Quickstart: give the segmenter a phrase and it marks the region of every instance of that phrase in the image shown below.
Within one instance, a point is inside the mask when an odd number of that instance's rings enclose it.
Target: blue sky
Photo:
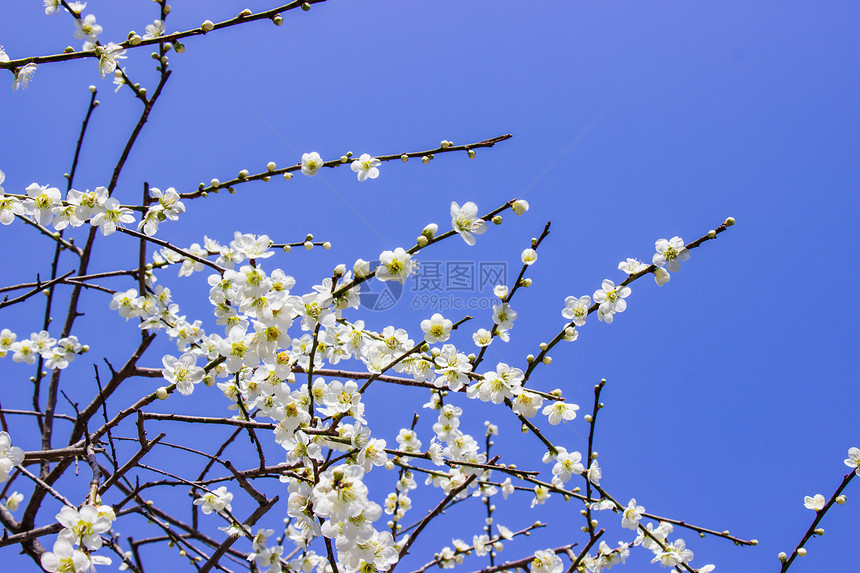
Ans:
[[[337,264],[375,258],[383,250],[409,246],[427,222],[448,229],[450,201],[475,201],[483,213],[516,196],[529,200],[532,210],[492,228],[471,248],[457,238],[421,254],[422,261],[507,262],[511,280],[523,249],[550,219],[553,227],[528,275],[535,281],[511,303],[520,314],[508,345],[494,345],[489,358],[518,365],[559,330],[564,297],[594,293],[603,278],[622,280],[616,264],[627,257],[650,258],[655,240],[679,235],[689,242],[733,215],[738,225],[697,250],[664,288],[646,278],[634,284],[627,311],[608,326],[591,319],[575,343],[559,346],[533,381],[541,389],[561,388],[586,410],[594,383],[607,378],[596,441],[606,486],[618,499],[634,498],[652,512],[761,541],[755,549],[681,533],[701,564],[716,563],[719,571],[776,571],[778,551],[791,551],[814,515],[801,504],[804,495],[830,494],[847,470],[842,463],[850,446],[860,446],[856,363],[858,307],[855,298],[860,137],[858,4],[849,2],[511,2],[332,1],[285,15],[283,27],[261,22],[186,41],[187,53],[170,58],[174,73],[121,178],[117,193],[136,200],[143,182],[190,192],[202,181],[296,163],[307,150],[333,159],[348,151],[378,155],[433,148],[444,138],[460,145],[511,132],[514,137],[470,160],[464,155],[439,155],[431,164],[387,162],[376,181],[358,183],[349,168],[325,171],[321,177],[253,183],[189,205],[181,225],[165,225],[159,237],[187,245],[206,234],[227,243],[235,230],[268,235],[277,242],[302,240],[307,233],[333,244],[332,250],[295,251],[276,260],[306,291]],[[100,78],[92,61],[40,66],[28,90],[0,89],[0,161],[6,192],[18,192],[34,181],[62,187],[92,83],[101,100],[83,148],[76,188],[105,185],[140,104]],[[0,8],[0,42],[12,58],[78,46],[69,15],[44,16],[38,2],[4,2]],[[856,494],[848,490],[849,503],[832,510],[823,523],[827,535],[808,544],[809,554],[793,571],[850,570],[859,533]],[[133,342],[101,296],[92,294],[80,334],[94,349],[77,363],[82,381],[103,355],[118,362]],[[19,225],[1,228],[0,268],[4,284],[33,279],[51,246]],[[156,18],[155,4],[141,0],[118,3],[91,0],[87,8],[105,28],[101,41],[122,39]],[[274,4],[188,1],[176,4],[166,27],[170,32],[232,17],[239,8],[266,9]],[[396,322],[416,337],[429,308],[411,308],[416,296],[409,284],[395,308],[363,316],[373,328]],[[569,523],[568,505],[535,514],[556,528],[531,537],[532,549],[574,541],[581,522]],[[189,316],[208,317],[203,276],[180,280],[164,274]],[[41,311],[35,302],[0,313],[0,325],[22,333],[39,329]],[[136,247],[129,238],[103,241],[93,267],[111,269]],[[3,406],[26,400],[11,386],[33,372],[8,360],[1,362]],[[146,48],[130,54],[126,68],[142,85],[154,86],[155,68]],[[372,398],[403,408],[405,425],[425,398],[398,389]],[[520,525],[534,519],[525,498],[498,505],[502,523]],[[553,435],[580,450],[588,426],[579,418]],[[522,437],[508,419],[501,434],[539,455],[538,441]],[[441,526],[425,549],[429,554],[451,541]],[[462,514],[466,536],[478,531],[481,518],[464,510]],[[630,571],[646,569],[645,552],[631,555]],[[475,328],[491,323],[487,311],[473,313]],[[482,410],[477,407],[469,423],[480,434]],[[217,413],[224,400],[213,394],[207,406]]]

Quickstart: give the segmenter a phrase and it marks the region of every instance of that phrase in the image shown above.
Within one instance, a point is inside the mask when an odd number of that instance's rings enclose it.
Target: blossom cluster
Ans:
[[[113,509],[110,505],[99,505],[85,504],[79,509],[67,506],[62,509],[56,516],[57,521],[63,526],[53,546],[53,550],[44,552],[41,556],[41,564],[44,569],[52,573],[79,573],[94,570],[95,565],[109,565],[113,561],[108,557],[91,553],[103,547],[102,534],[108,533],[117,517]]]
[[[80,344],[77,337],[73,335],[59,339],[52,338],[48,332],[43,330],[38,333],[32,333],[28,339],[17,340],[17,334],[5,328],[0,331],[0,358],[11,352],[13,361],[29,364],[35,364],[37,357],[43,358],[45,367],[49,369],[64,369],[74,360],[77,355],[88,351],[90,347]]]
[[[0,223],[7,225],[11,223],[16,215],[28,217],[44,227],[52,226],[56,231],[79,227],[88,222],[99,229],[103,235],[109,235],[115,232],[117,227],[135,222],[132,209],[121,205],[117,199],[111,196],[107,188],[100,187],[82,192],[75,189],[69,189],[64,201],[58,188],[33,183],[26,188],[26,195],[22,196],[4,194],[0,187]],[[155,201],[147,210],[137,228],[149,235],[154,235],[160,222],[166,219],[175,221],[186,209],[173,188],[162,191],[154,187],[150,192]],[[0,183],[2,183],[2,172],[0,172]]]

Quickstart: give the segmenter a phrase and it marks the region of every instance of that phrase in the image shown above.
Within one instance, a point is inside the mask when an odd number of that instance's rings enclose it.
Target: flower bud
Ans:
[[[801,557],[802,557],[806,556],[807,552],[807,551],[805,548],[801,547],[797,549],[797,555]]]
[[[311,7],[309,3],[307,2],[305,2],[301,4],[301,9],[304,11],[309,11]]]
[[[249,175],[249,171],[245,169],[242,169],[238,174],[238,178],[240,179],[244,179],[248,177]]]
[[[272,18],[272,22],[277,26],[281,26],[283,23],[283,17],[279,14],[275,14]]]
[[[425,164],[429,163],[430,159],[430,157],[428,156],[423,156],[421,159],[421,161]]]
[[[824,535],[824,529],[822,528],[817,528],[814,530],[814,534],[817,535],[821,536]]]
[[[438,230],[438,225],[434,223],[426,225],[421,234],[425,236],[429,239],[433,238]]]
[[[324,250],[330,250],[332,246],[330,242],[326,241],[327,242],[323,242],[322,246]]]
[[[716,231],[714,230],[709,230],[707,234],[708,238],[710,239],[714,239],[716,236]]]
[[[88,88],[91,93],[95,93],[96,91],[96,87],[94,85],[90,85],[89,88]]]
[[[210,183],[210,186],[214,188],[218,188],[220,186],[220,182],[217,178],[213,178]]]
[[[840,505],[845,504],[848,498],[844,495],[839,495],[835,500],[836,503]]]
[[[785,563],[787,560],[787,556],[785,552],[781,552],[778,554],[778,558],[780,562]]]
[[[591,423],[593,420],[593,418],[591,414],[587,414],[584,416],[584,420],[588,423]]]
[[[129,37],[128,41],[131,46],[136,46],[140,44],[142,40],[141,36],[137,35],[138,34],[134,34]]]
[[[246,17],[252,15],[252,11],[251,10],[246,8],[241,11],[238,16],[241,17]]]
[[[526,359],[529,364],[533,363],[535,359],[534,355],[530,354],[528,355],[527,355]]]
[[[548,365],[552,362],[552,358],[549,356],[544,356],[542,360],[543,364]]]
[[[160,400],[166,400],[169,394],[168,391],[166,387],[159,387],[156,392],[156,397]]]
[[[503,221],[503,219],[501,215],[495,215],[492,219],[493,224],[498,225],[500,225]]]
[[[287,181],[289,181],[293,177],[292,173],[288,172],[286,172],[283,174],[283,178]]]
[[[174,49],[177,54],[181,54],[184,53],[185,49],[185,45],[180,42],[177,40],[178,41],[174,41]]]
[[[409,157],[407,154],[402,154],[400,158],[403,163],[404,161],[404,163],[408,161]]]
[[[531,286],[533,281],[532,280],[531,278],[524,278],[521,282],[521,284],[522,286],[527,288]]]
[[[730,217],[726,219],[725,222],[726,227],[729,227],[734,225],[735,223],[735,219],[732,217]]]
[[[212,21],[208,20],[206,20],[201,24],[201,28],[205,31],[211,31],[214,29],[214,25]]]
[[[423,235],[421,235],[417,238],[416,242],[418,246],[422,248],[427,246],[429,243],[429,241],[427,237]]]
[[[529,209],[529,205],[527,201],[523,200],[517,200],[513,203],[512,207],[515,214],[520,215],[524,214]]]
[[[334,276],[339,277],[340,277],[344,276],[346,272],[346,268],[345,264],[340,264],[335,267],[334,272]]]
[[[284,245],[283,250],[285,253],[289,253],[290,252],[292,247],[289,245]]]
[[[525,249],[521,254],[521,260],[525,265],[529,266],[533,264],[537,259],[537,254],[535,250],[530,248],[531,249]]]
[[[63,53],[72,53],[75,51],[73,47],[69,46],[68,46],[64,48]]]
[[[307,250],[311,250],[314,246],[313,242],[309,240],[303,243],[304,248]]]
[[[467,151],[469,159],[473,159],[476,157],[476,153],[474,150],[470,149]]]
[[[361,278],[367,276],[370,272],[370,263],[362,259],[358,259],[355,263],[353,267],[353,273],[357,278]]]

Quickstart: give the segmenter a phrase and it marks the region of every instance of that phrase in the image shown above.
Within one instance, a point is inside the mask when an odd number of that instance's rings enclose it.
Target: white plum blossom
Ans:
[[[513,327],[513,323],[517,317],[517,312],[513,310],[507,302],[506,302],[493,306],[493,322],[497,325],[500,330],[509,330]]]
[[[586,472],[586,477],[592,484],[599,485],[600,480],[602,476],[602,471],[598,464],[597,460],[592,460]]]
[[[91,191],[82,192],[74,189],[70,189],[67,194],[67,203],[73,204],[77,207],[75,211],[78,218],[85,221],[90,219],[95,215],[103,211],[105,203],[109,197],[109,193],[106,187],[100,186]]]
[[[658,562],[664,566],[675,567],[692,560],[694,556],[693,552],[685,548],[685,543],[683,539],[677,539],[672,545],[668,545],[665,550],[658,552],[651,562],[654,563]]]
[[[358,181],[364,181],[367,179],[376,179],[379,175],[379,171],[378,166],[382,163],[379,159],[371,157],[369,154],[362,154],[359,159],[355,160],[351,163],[351,170],[357,173]]]
[[[313,176],[317,174],[324,163],[319,153],[317,152],[311,152],[302,154],[301,167],[301,172],[308,176]]]
[[[219,512],[224,510],[231,511],[231,503],[233,498],[233,494],[229,492],[224,485],[216,490],[208,492],[194,500],[194,505],[199,505],[204,514],[209,514],[213,512]]]
[[[453,327],[453,322],[445,318],[439,313],[434,313],[430,319],[426,319],[421,322],[421,330],[425,333],[424,340],[430,344],[440,342],[444,342],[450,338],[450,333]]]
[[[541,505],[545,503],[551,496],[547,487],[541,485],[537,485],[534,489],[534,497],[531,504],[531,508],[533,508],[537,505]]]
[[[478,332],[473,333],[472,337],[475,344],[479,347],[485,347],[489,345],[492,341],[492,337],[490,331],[482,328],[477,331]]]
[[[62,539],[58,539],[54,544],[52,552],[44,552],[40,558],[40,563],[45,570],[51,573],[77,573],[88,571],[93,567],[90,558],[82,551],[73,547],[71,543]]]
[[[31,80],[37,69],[37,65],[31,62],[13,71],[14,75],[13,92],[20,88],[26,88]]]
[[[860,476],[860,450],[856,447],[851,447],[848,452],[848,458],[844,460],[845,465],[850,468],[854,469],[856,475]]]
[[[452,226],[453,230],[460,234],[466,243],[471,246],[477,243],[474,235],[484,233],[487,229],[485,221],[478,217],[478,209],[476,204],[472,202],[465,203],[462,208],[456,202],[452,202],[450,212],[452,219]]]
[[[72,543],[79,544],[89,550],[98,550],[102,545],[101,534],[110,530],[112,521],[107,515],[102,515],[97,507],[92,505],[85,505],[79,510],[66,506],[56,516],[57,521],[65,527],[60,533],[58,537]]]
[[[29,199],[24,206],[36,221],[41,225],[46,226],[50,225],[54,217],[53,208],[61,204],[61,198],[59,189],[55,187],[48,187],[48,185],[39,185],[34,182],[26,188],[26,192]]]
[[[534,417],[542,407],[544,399],[539,395],[519,387],[514,390],[515,397],[512,402],[512,408],[515,413],[522,415],[528,418]]]
[[[597,290],[593,296],[594,302],[598,304],[598,319],[608,324],[613,321],[613,314],[625,311],[627,304],[625,298],[630,295],[631,291],[629,286],[616,287],[615,283],[609,279],[605,279],[602,284],[602,288]]]
[[[813,497],[809,496],[804,496],[804,505],[807,509],[811,509],[815,511],[819,511],[825,507],[826,501],[825,497],[821,494],[817,494]]]
[[[575,419],[579,406],[575,404],[560,401],[556,401],[548,405],[542,410],[542,414],[548,416],[548,420],[551,425],[557,425],[562,422],[566,422]]]
[[[145,26],[145,34],[143,35],[143,39],[150,39],[162,36],[165,30],[164,23],[163,21],[158,19],[153,21],[153,23]]]
[[[24,461],[24,453],[22,449],[11,445],[11,439],[8,433],[4,431],[0,431],[0,482],[6,482],[9,478],[9,474],[14,466],[18,465]]]
[[[577,451],[568,453],[566,449],[559,447],[558,452],[555,458],[556,462],[552,470],[553,476],[553,483],[560,487],[565,483],[570,480],[573,475],[579,475],[585,472],[585,468],[581,462],[582,458],[582,454]]]
[[[98,35],[102,33],[103,29],[100,25],[96,24],[96,17],[92,14],[88,14],[83,19],[79,17],[75,21],[76,29],[73,36],[77,39],[83,39],[87,42],[94,44],[98,40]]]
[[[116,198],[111,197],[105,200],[104,207],[104,211],[98,213],[92,217],[90,221],[93,226],[98,226],[102,234],[106,236],[115,232],[119,225],[133,223],[134,219],[131,209],[121,206],[119,202]]]
[[[570,296],[565,299],[565,308],[562,312],[562,316],[567,319],[572,321],[575,326],[582,326],[585,324],[589,309],[592,303],[591,297],[587,296],[578,297]]]
[[[393,251],[383,251],[379,258],[380,264],[376,271],[376,279],[383,281],[393,280],[404,284],[408,278],[414,271],[416,265],[409,254],[402,248],[399,247]]]
[[[644,507],[636,504],[635,498],[632,498],[622,513],[622,527],[636,531],[638,529],[638,525],[642,515],[645,511]]]
[[[164,366],[163,377],[169,382],[176,385],[176,389],[183,395],[188,395],[192,394],[195,384],[203,380],[205,372],[203,368],[196,366],[197,356],[193,353],[188,352],[184,354],[178,359],[168,354],[161,359]]]
[[[648,265],[642,262],[637,259],[629,258],[623,261],[618,264],[618,269],[624,272],[629,275],[637,274],[642,271],[648,267]]]
[[[268,235],[261,235],[258,237],[252,234],[243,234],[238,231],[234,233],[234,239],[230,244],[231,249],[239,253],[245,258],[252,260],[256,260],[269,258],[275,254],[271,249],[272,242]]]
[[[17,511],[21,502],[23,501],[24,495],[16,491],[15,491],[8,495],[4,505],[8,511],[12,512]]]
[[[105,78],[108,73],[113,73],[117,66],[117,59],[126,59],[125,51],[121,46],[112,42],[107,45],[102,47],[103,51],[99,58],[98,67],[99,72],[102,78]]]
[[[675,272],[680,269],[680,262],[688,260],[690,256],[689,251],[685,246],[684,240],[675,235],[671,240],[661,239],[655,242],[656,252],[652,258],[652,263],[659,267],[665,266],[669,272]]]
[[[539,550],[534,553],[534,557],[531,562],[530,573],[561,573],[564,569],[562,559],[550,549]]]

